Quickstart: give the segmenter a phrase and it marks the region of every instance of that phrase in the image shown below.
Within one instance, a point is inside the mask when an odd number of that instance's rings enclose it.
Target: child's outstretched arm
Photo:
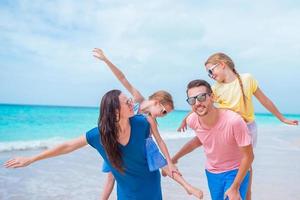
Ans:
[[[264,107],[268,110],[281,121],[284,123],[291,125],[298,125],[298,120],[290,120],[284,117],[279,111],[272,101],[264,94],[260,88],[257,88],[255,92],[254,91],[254,95]]]
[[[5,168],[16,168],[28,166],[34,162],[52,157],[55,157],[60,155],[69,153],[82,147],[86,145],[87,145],[86,137],[85,136],[81,136],[81,137],[68,141],[53,148],[52,149],[46,150],[37,155],[29,157],[17,157],[9,160],[4,163]]]
[[[122,84],[131,94],[133,97],[135,102],[140,103],[144,100],[144,98],[138,90],[134,87],[131,84],[127,79],[122,71],[117,68],[104,54],[102,50],[98,48],[94,48],[93,52],[94,54],[93,56],[101,60],[106,63],[106,64],[117,78]]]
[[[193,114],[193,111],[190,111],[185,117],[182,121],[181,124],[177,130],[179,132],[185,132],[187,129],[187,122],[186,121],[188,117],[192,112]]]
[[[147,117],[149,124],[150,122],[151,131],[160,149],[164,155],[167,161],[168,167],[169,170],[173,177],[173,173],[177,173],[180,174],[177,168],[173,163],[170,156],[169,152],[165,143],[161,137],[157,127],[157,123],[156,123],[155,119],[154,119],[150,116]]]

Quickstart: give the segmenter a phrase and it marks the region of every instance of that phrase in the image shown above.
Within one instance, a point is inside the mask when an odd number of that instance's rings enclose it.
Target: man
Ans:
[[[184,145],[175,155],[172,160],[176,164],[180,158],[197,148],[203,146],[206,157],[206,175],[212,200],[222,200],[226,197],[230,200],[234,200],[245,199],[247,190],[249,175],[249,169],[254,158],[251,142],[246,123],[243,120],[238,114],[229,110],[214,108],[213,101],[213,96],[211,86],[205,80],[194,80],[189,83],[187,87],[187,102],[191,105],[193,113],[187,118],[187,125],[194,130],[197,137],[194,138]]]

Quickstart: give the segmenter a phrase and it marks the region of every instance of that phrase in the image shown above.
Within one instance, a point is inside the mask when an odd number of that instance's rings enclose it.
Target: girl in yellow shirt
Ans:
[[[232,60],[229,56],[223,53],[215,53],[209,57],[205,63],[205,67],[208,73],[209,77],[215,80],[216,84],[212,87],[215,100],[218,104],[220,108],[230,109],[240,114],[247,124],[250,133],[252,138],[252,145],[255,147],[257,140],[257,130],[255,122],[254,109],[252,100],[252,96],[255,96],[261,104],[282,122],[291,125],[298,125],[298,121],[285,118],[279,111],[272,101],[268,98],[258,86],[258,83],[251,74],[239,74],[235,68],[234,62]],[[252,177],[250,179],[247,196],[247,200],[251,200],[251,187]],[[178,130],[179,131],[185,131],[187,127],[186,126],[185,118],[182,123]]]

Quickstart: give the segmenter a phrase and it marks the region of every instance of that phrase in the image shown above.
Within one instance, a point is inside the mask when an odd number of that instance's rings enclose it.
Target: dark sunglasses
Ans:
[[[132,98],[128,98],[125,103],[129,106],[131,106],[133,103],[133,99]]]
[[[196,96],[187,98],[186,100],[189,105],[194,105],[196,102],[196,100],[200,102],[202,102],[206,101],[206,96],[211,94],[208,93],[201,93]]]
[[[161,112],[164,116],[165,115],[167,114],[167,110],[165,108],[162,104],[160,104],[162,108]]]
[[[219,65],[217,64],[214,65],[207,70],[208,74],[209,77],[212,78],[213,78],[213,70]]]

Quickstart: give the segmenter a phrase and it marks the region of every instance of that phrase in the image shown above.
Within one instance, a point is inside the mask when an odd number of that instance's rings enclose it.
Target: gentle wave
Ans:
[[[22,141],[4,142],[0,142],[0,152],[17,151],[33,150],[40,149],[47,149],[57,145],[67,140],[66,139],[57,137],[54,138],[53,138],[45,140],[36,140]]]
[[[22,141],[4,142],[0,142],[0,152],[17,151],[35,150],[38,149],[46,149],[51,148],[68,140],[72,138],[67,139],[60,137],[54,137],[56,138],[52,138],[44,140],[34,140]],[[189,138],[194,136],[195,135],[191,131],[187,131],[183,133],[175,132],[162,132],[161,135],[164,140],[168,140],[185,138]]]

